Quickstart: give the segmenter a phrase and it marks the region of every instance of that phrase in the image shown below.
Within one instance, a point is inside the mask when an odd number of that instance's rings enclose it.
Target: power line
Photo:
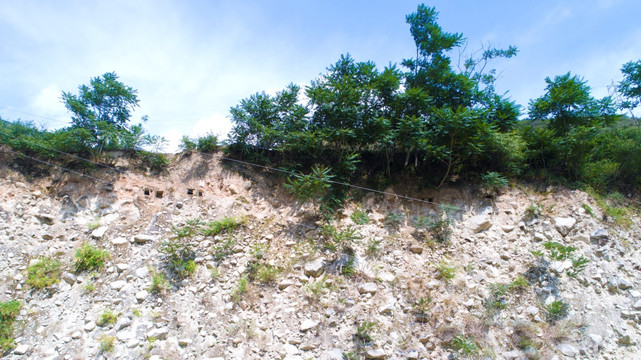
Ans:
[[[87,178],[97,181],[101,182],[108,185],[112,185],[112,183],[83,173],[70,169],[42,160],[26,155],[20,152],[15,151],[8,149],[2,149],[2,151],[9,152],[29,159],[58,168]]]
[[[33,114],[10,108],[0,106],[0,109],[2,109],[19,113],[26,115],[33,116],[40,118],[45,119],[64,124],[68,125],[70,123],[68,122],[53,118],[40,115]]]
[[[71,154],[63,151],[48,147],[38,143],[24,139],[25,138],[20,138],[19,141],[21,141],[36,145],[48,150],[54,151],[58,153],[62,154],[81,160],[100,166],[107,168],[112,169],[118,172],[123,173],[123,171],[117,168],[104,164],[99,163],[94,161]],[[10,136],[12,135],[1,131],[0,132],[1,133],[5,135]]]

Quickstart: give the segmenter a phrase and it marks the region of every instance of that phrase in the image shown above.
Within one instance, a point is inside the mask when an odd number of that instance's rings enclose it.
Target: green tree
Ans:
[[[631,61],[623,65],[621,70],[623,74],[624,78],[617,86],[618,92],[622,95],[623,99],[622,103],[620,104],[623,109],[627,109],[635,120],[637,119],[633,112],[634,109],[641,105],[641,60]]]
[[[78,88],[79,94],[73,94],[69,92],[63,92],[61,99],[65,106],[72,114],[72,127],[88,129],[93,137],[93,147],[100,153],[107,146],[118,142],[118,135],[129,130],[128,123],[132,113],[138,106],[139,101],[136,90],[119,81],[115,72],[110,72],[91,79],[89,85],[82,85]]]
[[[552,129],[560,136],[568,133],[573,127],[606,124],[614,120],[615,109],[611,97],[606,97],[598,101],[590,95],[590,88],[583,79],[568,72],[564,75],[557,76],[552,80],[548,76],[545,80],[546,86],[544,95],[535,100],[531,100],[529,106],[529,115],[532,119],[541,120],[549,120],[548,127]]]

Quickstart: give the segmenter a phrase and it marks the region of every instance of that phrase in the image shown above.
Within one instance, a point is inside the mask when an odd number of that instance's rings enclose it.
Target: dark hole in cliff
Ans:
[[[200,191],[198,191],[198,196],[202,197],[203,195],[203,191],[198,190]]]
[[[194,189],[187,189],[187,194],[189,195],[193,195],[194,193]]]
[[[150,194],[150,190],[148,189],[144,189],[143,191],[145,196],[149,196]]]
[[[162,198],[164,193],[164,192],[159,190],[157,191],[156,192],[156,198]]]
[[[429,199],[428,197],[428,202],[431,203],[435,202],[434,201],[434,200],[431,196]]]

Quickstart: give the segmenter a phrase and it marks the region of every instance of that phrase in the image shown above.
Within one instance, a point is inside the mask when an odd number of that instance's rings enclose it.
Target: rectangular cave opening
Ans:
[[[193,195],[194,193],[194,189],[187,189],[187,194],[189,195]]]
[[[164,191],[158,190],[156,192],[156,198],[163,198]]]
[[[143,192],[145,196],[149,196],[150,194],[150,190],[148,189],[144,189]]]

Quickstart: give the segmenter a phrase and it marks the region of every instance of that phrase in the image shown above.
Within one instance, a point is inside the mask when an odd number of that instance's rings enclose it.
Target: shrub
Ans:
[[[98,318],[96,321],[96,325],[97,325],[101,327],[108,325],[112,325],[116,323],[120,314],[116,313],[114,313],[111,309],[107,309],[103,311],[103,312]]]
[[[236,243],[230,235],[226,239],[220,242],[213,246],[213,252],[212,256],[214,260],[219,261],[230,255],[232,252],[233,247]]]
[[[233,301],[233,302],[238,303],[241,301],[242,297],[246,291],[247,289],[247,283],[248,281],[247,276],[242,276],[239,280],[239,281],[236,287],[232,290],[230,294]]]
[[[93,270],[98,270],[103,267],[105,262],[110,256],[109,252],[105,250],[97,248],[89,243],[83,243],[80,249],[77,249],[75,255],[76,260],[75,265],[75,271],[78,272]]]
[[[450,346],[453,350],[465,355],[473,355],[479,352],[479,348],[475,341],[473,337],[461,334],[458,335],[451,341]]]
[[[153,173],[162,173],[166,171],[168,166],[170,162],[166,155],[159,153],[150,152],[146,151],[141,151],[140,154],[141,163],[143,167]]]
[[[261,283],[265,284],[273,282],[276,278],[280,272],[280,269],[274,266],[267,264],[260,264],[256,272],[256,279]]]
[[[193,151],[197,149],[197,145],[195,141],[186,135],[182,137],[180,142],[179,147],[182,151],[189,151],[189,152]]]
[[[451,266],[448,260],[446,259],[442,259],[436,267],[437,270],[442,278],[447,282],[451,281],[455,276],[457,271],[457,267],[455,266]]]
[[[198,138],[196,147],[199,152],[206,153],[213,153],[218,151],[218,140],[217,136],[209,133],[204,136]]]
[[[45,257],[40,257],[38,261],[27,267],[27,277],[26,282],[28,285],[37,289],[42,289],[59,282],[61,271],[61,265],[59,261]]]
[[[384,223],[389,226],[390,226],[395,229],[399,227],[401,223],[404,219],[404,215],[392,212],[388,212],[385,218]]]
[[[553,323],[567,316],[569,312],[569,305],[561,299],[557,299],[544,307],[547,314],[547,320]]]
[[[186,221],[186,225],[182,227],[174,227],[172,224],[172,231],[177,239],[190,238],[196,235],[201,231],[201,227],[204,223],[199,220],[201,219],[195,219]]]
[[[213,236],[217,235],[221,233],[227,233],[231,232],[241,226],[241,225],[246,223],[246,217],[242,216],[243,217],[226,217],[222,219],[209,222],[206,226],[204,232],[205,236]]]
[[[161,243],[160,250],[164,255],[168,270],[175,274],[181,279],[190,276],[194,273],[196,268],[195,257],[195,252],[190,244],[179,241],[169,240]]]
[[[102,335],[100,338],[100,350],[104,353],[108,353],[113,351],[114,349],[114,343],[117,337],[108,335]]]
[[[350,216],[350,218],[355,224],[360,225],[368,224],[370,221],[369,216],[365,210],[360,209],[356,209]]]
[[[354,337],[356,341],[362,344],[369,344],[373,342],[373,332],[376,326],[376,323],[371,321],[363,321],[358,327]]]
[[[152,293],[159,294],[170,288],[169,282],[163,273],[152,269],[150,273],[152,277],[152,282],[148,289]]]
[[[14,332],[13,324],[20,311],[21,306],[20,302],[14,300],[6,302],[0,302],[0,354],[10,350],[14,347],[13,330]]]
[[[480,176],[483,183],[483,186],[486,191],[490,193],[494,193],[499,194],[500,190],[508,185],[508,180],[496,172],[488,172]]]

